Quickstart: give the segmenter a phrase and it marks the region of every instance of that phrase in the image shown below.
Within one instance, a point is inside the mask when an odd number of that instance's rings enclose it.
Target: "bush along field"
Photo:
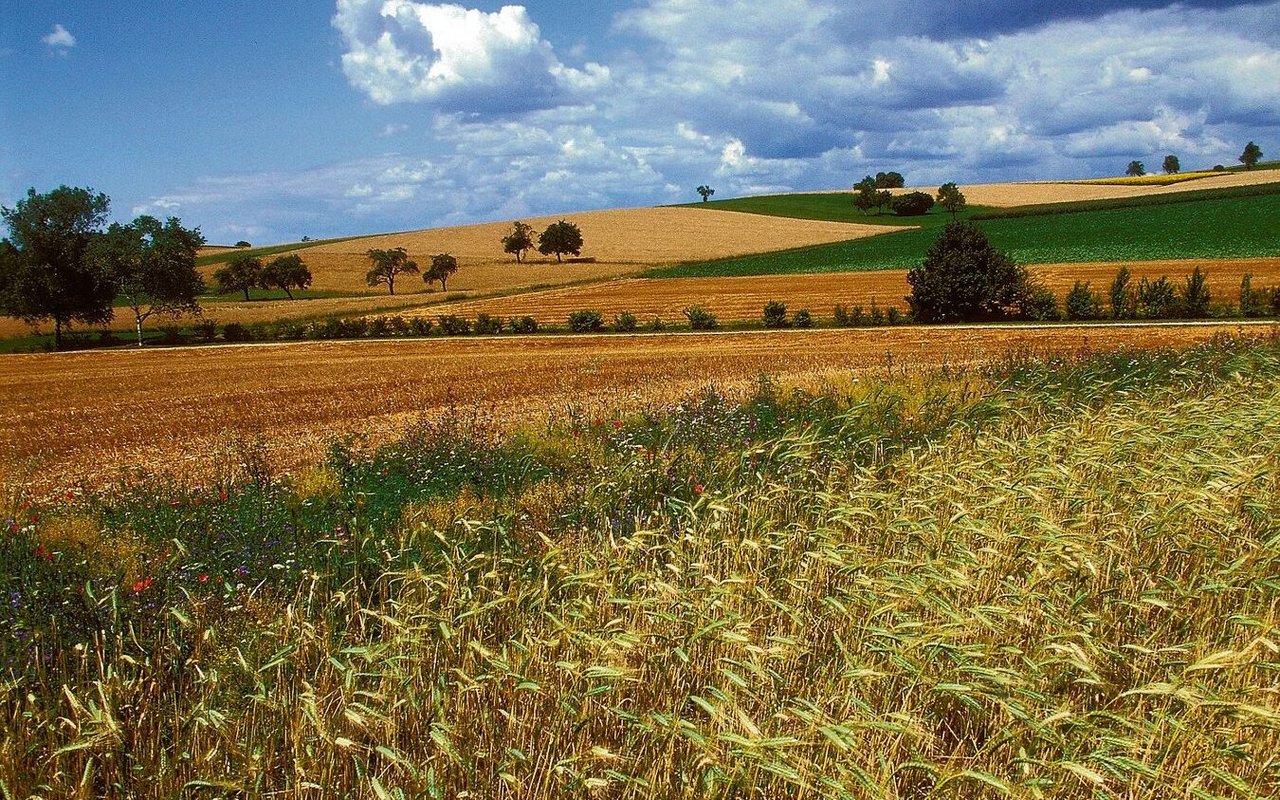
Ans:
[[[1280,340],[1219,340],[1191,350],[1013,358],[978,371],[870,375],[812,392],[762,383],[753,394],[732,399],[710,389],[676,406],[593,420],[570,415],[515,434],[497,435],[479,414],[424,425],[393,446],[360,458],[338,443],[325,463],[295,476],[274,476],[251,441],[212,486],[151,486],[33,506],[12,493],[3,500],[4,636],[0,643],[0,791],[5,796],[117,796],[586,797],[843,797],[1266,798],[1280,791],[1280,447]]]

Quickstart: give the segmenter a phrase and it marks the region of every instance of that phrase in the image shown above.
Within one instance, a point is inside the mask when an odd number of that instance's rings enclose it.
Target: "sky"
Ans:
[[[1155,171],[1170,153],[1187,169],[1235,163],[1248,140],[1258,142],[1267,158],[1280,156],[1280,3],[1137,0],[875,0],[526,0],[521,6],[490,3],[436,4],[411,0],[298,0],[198,2],[0,0],[0,204],[11,207],[31,187],[86,186],[111,196],[113,219],[176,216],[215,243],[268,243],[697,200],[696,186],[709,184],[720,198],[795,190],[844,189],[876,171],[901,171],[911,186],[1120,175],[1133,158]]]

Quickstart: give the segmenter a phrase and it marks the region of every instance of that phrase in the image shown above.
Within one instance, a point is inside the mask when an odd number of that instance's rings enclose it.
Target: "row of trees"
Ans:
[[[458,271],[459,265],[456,257],[449,253],[440,253],[432,256],[431,263],[425,272],[421,271],[416,261],[410,259],[404,246],[388,249],[369,249],[366,254],[373,266],[366,274],[366,283],[370,286],[386,285],[391,295],[395,295],[395,281],[398,276],[407,274],[412,275],[421,274],[423,281],[429,285],[439,280],[443,291],[447,291],[447,280]]]
[[[579,226],[563,219],[549,225],[546,229],[536,236],[536,249],[543,255],[555,255],[559,263],[564,255],[579,256],[585,243]],[[535,230],[532,226],[516,220],[510,233],[500,239],[505,253],[515,255],[517,263],[521,262],[525,253],[535,247]]]
[[[265,264],[260,258],[252,256],[239,257],[214,272],[213,278],[220,294],[242,292],[245,302],[249,301],[249,291],[255,288],[283,290],[290,300],[294,299],[292,289],[304,290],[310,287],[313,275],[300,256],[291,254],[278,257]]]
[[[1259,146],[1251,140],[1245,147],[1242,153],[1237,160],[1248,169],[1255,167],[1262,159],[1263,153]],[[1162,165],[1163,171],[1167,174],[1175,174],[1181,171],[1180,159],[1174,154],[1165,155]],[[1128,165],[1125,172],[1126,176],[1139,177],[1147,174],[1146,165],[1140,160],[1132,160]],[[1213,169],[1219,171],[1225,169],[1220,165],[1215,165]]]
[[[9,234],[0,244],[0,311],[33,324],[52,320],[56,348],[62,348],[64,331],[74,324],[101,324],[111,321],[118,298],[133,312],[139,346],[144,322],[155,314],[177,315],[186,312],[198,312],[197,296],[204,291],[204,282],[195,268],[197,253],[205,241],[199,229],[187,229],[173,216],[165,222],[144,214],[129,223],[105,226],[110,204],[108,196],[88,189],[63,186],[42,195],[32,189],[12,207],[0,209]]]

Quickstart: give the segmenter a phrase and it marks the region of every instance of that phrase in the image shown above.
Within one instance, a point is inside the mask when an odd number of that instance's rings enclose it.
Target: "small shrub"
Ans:
[[[571,313],[568,318],[568,325],[571,331],[578,333],[595,332],[603,331],[604,325],[603,318],[599,312],[588,310],[580,310]]]
[[[634,332],[638,326],[638,321],[634,314],[628,311],[622,311],[614,320],[613,327],[615,331],[625,333]]]
[[[771,300],[766,303],[763,309],[763,324],[765,328],[776,329],[791,327],[787,315],[787,308],[784,302],[776,300]]]
[[[403,336],[408,335],[410,328],[408,321],[403,317],[399,315],[395,315],[388,318],[388,325],[390,333],[394,336]]]
[[[271,338],[278,340],[284,340],[288,341],[299,340],[306,338],[307,332],[306,326],[301,323],[294,321],[283,320],[276,322],[271,333]]]
[[[253,338],[250,331],[245,325],[238,323],[232,322],[223,325],[223,339],[227,342],[242,342],[249,341]]]
[[[345,319],[340,321],[340,329],[342,337],[353,338],[360,338],[368,335],[369,327],[369,321],[363,317]]]
[[[1153,281],[1144,277],[1140,281],[1136,293],[1137,312],[1139,317],[1153,319],[1167,319],[1177,315],[1178,308],[1175,288],[1165,275]]]
[[[531,334],[536,333],[538,329],[538,325],[536,321],[533,317],[527,315],[518,319],[512,318],[509,325],[509,329],[514,333],[523,334]]]
[[[171,324],[158,326],[158,329],[161,335],[161,342],[166,345],[176,345],[180,344],[185,340],[182,335],[180,326]]]
[[[1131,318],[1135,312],[1133,291],[1130,287],[1131,277],[1127,267],[1122,266],[1118,271],[1109,289],[1109,295],[1111,307],[1111,315],[1113,319],[1124,319]]]
[[[1211,299],[1211,293],[1206,284],[1207,276],[1198,265],[1187,278],[1183,286],[1179,303],[1182,316],[1193,319],[1208,318]]]
[[[1088,282],[1076,281],[1066,298],[1065,307],[1066,318],[1070,320],[1098,320],[1104,317],[1101,297],[1094,292]]]
[[[426,336],[430,334],[434,325],[432,321],[424,317],[414,317],[409,320],[409,327],[413,336]]]
[[[216,340],[219,325],[217,321],[212,319],[203,319],[194,324],[194,328],[197,336],[204,342],[212,342]]]
[[[932,195],[922,192],[912,192],[894,197],[890,204],[890,208],[896,216],[917,216],[929,213],[935,204],[935,200]]]
[[[475,334],[492,335],[500,333],[503,326],[503,322],[500,316],[491,316],[485,313],[479,313],[474,325]]]
[[[833,318],[836,325],[842,327],[851,325],[850,318],[850,311],[842,304],[837,303],[833,309]]]
[[[1062,319],[1056,297],[1052,291],[1042,286],[1034,286],[1031,290],[1026,309],[1026,314],[1029,319],[1036,321],[1056,321]]]
[[[471,331],[471,325],[470,321],[457,315],[450,314],[439,316],[437,322],[442,333],[447,336],[468,335]]]
[[[1275,308],[1275,291],[1269,292],[1265,289],[1253,289],[1252,284],[1252,277],[1251,273],[1246,273],[1242,278],[1239,296],[1239,310],[1240,316],[1251,318],[1266,316],[1269,310]]]
[[[659,332],[666,329],[666,323],[658,317],[656,316],[646,324],[646,329],[650,332]]]
[[[868,323],[873,326],[880,326],[885,324],[886,320],[885,314],[878,304],[874,297],[871,301]]]
[[[893,326],[903,324],[907,321],[904,315],[897,307],[891,306],[886,311],[885,319],[888,325]]]
[[[718,320],[711,312],[700,306],[694,305],[684,308],[684,313],[692,330],[713,330],[718,328]]]
[[[814,323],[809,309],[800,309],[795,313],[792,324],[796,328],[807,329],[812,328]]]
[[[390,331],[390,327],[386,316],[377,316],[370,320],[368,326],[368,336],[372,338],[383,338],[389,335]]]

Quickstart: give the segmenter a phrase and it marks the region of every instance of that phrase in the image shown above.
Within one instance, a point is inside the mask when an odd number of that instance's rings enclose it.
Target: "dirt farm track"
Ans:
[[[196,485],[235,465],[248,441],[265,450],[276,467],[289,470],[318,458],[333,439],[352,435],[368,445],[390,441],[418,420],[455,410],[479,413],[504,426],[537,423],[572,407],[595,416],[673,399],[712,383],[729,389],[746,386],[765,373],[787,383],[813,382],[891,366],[908,368],[984,361],[1019,348],[1046,352],[1185,345],[1242,329],[1238,323],[1169,325],[866,329],[692,334],[509,337],[308,343],[3,356],[0,364],[0,471],[5,489],[39,495],[76,487],[100,487],[144,474],[164,475]],[[1250,327],[1261,335],[1275,326]]]

